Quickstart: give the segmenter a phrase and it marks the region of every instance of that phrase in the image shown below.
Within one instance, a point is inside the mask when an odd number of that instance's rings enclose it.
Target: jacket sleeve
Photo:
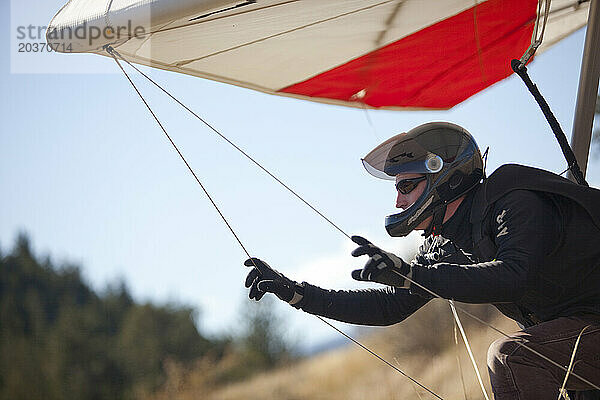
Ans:
[[[304,298],[295,307],[309,313],[349,323],[361,325],[368,325],[385,326],[400,322],[405,319],[427,303],[430,299],[417,295],[411,294],[408,289],[389,287],[378,289],[356,290],[328,290],[304,283]]]
[[[529,282],[543,266],[544,260],[558,245],[561,234],[561,223],[560,214],[550,199],[531,191],[523,190],[514,190],[498,200],[487,218],[489,234],[494,240],[497,250],[494,260],[475,264],[454,264],[441,262],[430,266],[420,265],[413,265],[413,280],[426,287],[444,298],[471,303],[489,303],[512,302],[519,300],[526,292]],[[427,293],[415,285],[411,285],[411,292],[422,294]]]

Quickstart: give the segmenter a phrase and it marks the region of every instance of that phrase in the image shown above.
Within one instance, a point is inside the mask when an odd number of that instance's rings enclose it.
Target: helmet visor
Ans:
[[[431,148],[431,143],[427,143],[424,147],[420,142],[421,137],[407,138],[405,132],[391,138],[374,149],[365,156],[362,160],[366,170],[372,175],[378,178],[392,180],[400,173],[418,173],[422,174],[439,172],[442,168],[444,164],[443,158],[425,147]],[[443,147],[446,143],[440,143],[440,145],[434,147],[439,149],[442,154],[448,151]]]

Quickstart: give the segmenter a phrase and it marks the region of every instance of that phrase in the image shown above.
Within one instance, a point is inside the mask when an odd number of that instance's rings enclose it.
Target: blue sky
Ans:
[[[15,47],[17,25],[46,25],[64,0],[1,2],[0,17],[5,30],[0,43],[0,109],[2,120],[0,135],[0,246],[4,251],[11,247],[18,230],[29,233],[38,254],[50,254],[54,260],[80,263],[84,277],[97,289],[123,278],[138,300],[182,302],[201,309],[200,327],[212,333],[235,327],[246,292],[242,285],[247,270],[242,266],[245,256],[112,60],[94,55],[18,54]],[[488,173],[503,163],[516,162],[562,172],[566,166],[559,148],[539,109],[518,77],[506,79],[451,110],[430,112],[369,111],[370,125],[365,111],[277,97],[205,80],[146,68],[149,74],[319,208],[349,234],[362,234],[391,251],[406,255],[420,240],[419,235],[403,239],[386,237],[382,219],[394,211],[394,183],[374,179],[365,172],[359,159],[379,142],[395,134],[431,120],[447,120],[463,125],[475,136],[482,150],[490,146]],[[349,255],[353,244],[149,84],[135,78],[172,135],[249,250],[292,278],[332,288],[366,287],[350,280],[350,271],[362,263]],[[566,132],[571,132],[584,34],[582,29],[540,56],[529,66],[530,74],[550,104]],[[308,343],[336,335],[315,318],[282,305],[281,311]],[[590,163],[587,179],[596,186],[600,183],[598,162]]]

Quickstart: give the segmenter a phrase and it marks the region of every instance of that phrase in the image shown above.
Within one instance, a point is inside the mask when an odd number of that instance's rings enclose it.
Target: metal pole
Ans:
[[[595,108],[598,90],[600,71],[600,0],[590,0],[590,4],[585,42],[581,68],[578,94],[571,142],[571,146],[584,176],[586,172],[590,145]],[[574,180],[573,176],[569,170],[568,178]]]

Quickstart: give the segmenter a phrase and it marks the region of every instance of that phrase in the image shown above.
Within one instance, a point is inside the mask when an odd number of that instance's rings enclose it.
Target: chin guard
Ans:
[[[473,189],[480,181],[483,176],[483,163],[480,152],[474,139],[465,129],[457,125],[445,122],[431,122],[419,126],[407,132],[395,136],[382,143],[366,155],[362,161],[367,171],[373,176],[384,179],[393,180],[400,174],[419,174],[427,176],[427,185],[421,195],[413,205],[403,212],[387,216],[385,220],[385,226],[389,235],[397,237],[406,236],[427,218],[433,215],[433,221],[424,233],[436,235],[440,234],[446,209],[446,205]]]

